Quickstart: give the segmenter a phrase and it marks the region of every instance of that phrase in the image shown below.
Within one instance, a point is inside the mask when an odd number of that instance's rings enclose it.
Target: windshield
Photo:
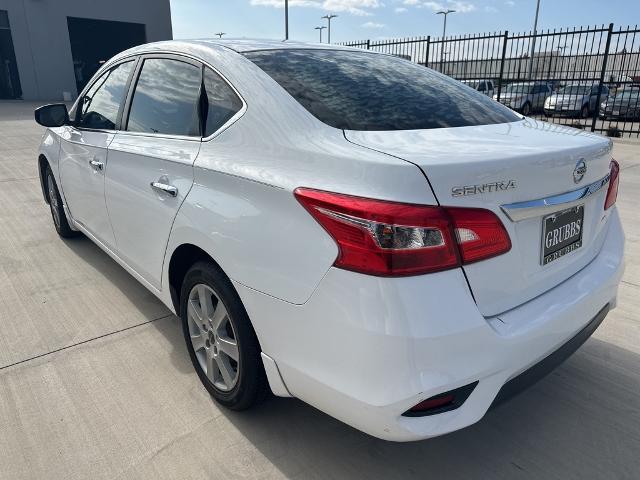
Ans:
[[[299,49],[282,49],[276,50],[246,52],[245,56],[256,64],[277,82],[308,111],[321,121],[333,127],[348,130],[409,130],[493,124],[518,121],[519,117],[503,106],[483,95],[465,87],[455,80],[437,73],[430,69],[392,56],[354,51]]]
[[[533,85],[529,84],[511,84],[509,85],[508,85],[504,88],[504,92],[509,93],[529,94],[532,89],[533,89]]]
[[[615,101],[622,101],[637,102],[640,98],[640,91],[631,91],[629,92],[622,92],[616,95],[614,98]]]
[[[472,88],[477,89],[479,85],[480,82],[476,80],[463,80],[462,82],[468,86]]]
[[[591,90],[591,86],[577,85],[570,85],[560,89],[557,93],[561,95],[588,95]]]

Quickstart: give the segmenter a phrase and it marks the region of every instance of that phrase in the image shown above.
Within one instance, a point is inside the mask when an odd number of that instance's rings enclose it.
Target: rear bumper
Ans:
[[[264,352],[274,359],[287,389],[292,395],[349,424],[376,437],[397,441],[417,440],[441,435],[470,425],[481,419],[497,398],[501,400],[524,379],[536,379],[541,369],[557,363],[584,341],[606,314],[606,306],[615,306],[618,285],[623,271],[624,237],[616,210],[611,213],[605,244],[597,257],[581,271],[546,293],[508,312],[492,318],[483,318],[474,302],[461,269],[422,276],[391,279],[366,276],[334,268],[330,269],[308,302],[302,305],[289,304],[252,290],[240,284],[236,286],[252,320]],[[420,401],[475,382],[479,382],[466,401],[457,409],[425,417],[408,417],[401,415]]]
[[[585,327],[567,342],[548,356],[536,364],[526,370],[503,385],[492,403],[491,408],[501,405],[516,395],[522,392],[537,382],[556,368],[574,353],[581,345],[587,341],[604,320],[610,309],[610,305],[608,303]]]

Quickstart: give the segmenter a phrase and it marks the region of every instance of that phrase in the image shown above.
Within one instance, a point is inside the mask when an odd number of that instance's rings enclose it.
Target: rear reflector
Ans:
[[[457,409],[466,401],[479,382],[478,381],[464,386],[454,390],[439,394],[422,401],[404,413],[403,416],[412,417],[419,417],[433,415]]]
[[[454,268],[464,264],[486,259],[507,252],[511,247],[509,236],[498,217],[491,211],[472,208],[449,208],[390,202],[302,188],[297,188],[294,193],[297,199],[332,237],[338,245],[339,253],[334,265],[341,268],[377,276],[403,276],[429,273]]]
[[[604,209],[606,210],[615,204],[617,198],[619,183],[619,174],[620,168],[618,163],[616,160],[612,160],[610,164],[610,179]]]

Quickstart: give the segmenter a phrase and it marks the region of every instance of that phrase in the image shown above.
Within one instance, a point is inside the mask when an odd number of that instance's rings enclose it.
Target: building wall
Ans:
[[[75,17],[138,23],[145,24],[147,42],[172,39],[171,17],[169,0],[0,0],[0,10],[8,10],[9,20],[24,100],[62,100],[64,92],[70,92],[73,97],[77,96],[72,56],[67,23],[67,17]]]

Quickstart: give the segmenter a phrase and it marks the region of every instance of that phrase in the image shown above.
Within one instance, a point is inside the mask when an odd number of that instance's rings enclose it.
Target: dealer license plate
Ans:
[[[582,246],[583,216],[584,218],[584,205],[580,205],[572,208],[549,215],[543,218],[541,264],[546,265],[556,260],[561,257],[574,251]]]

